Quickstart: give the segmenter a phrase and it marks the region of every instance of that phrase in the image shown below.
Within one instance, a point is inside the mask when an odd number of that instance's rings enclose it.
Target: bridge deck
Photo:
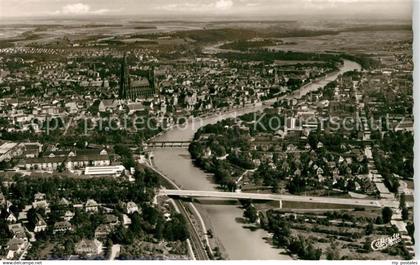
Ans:
[[[188,148],[191,142],[192,141],[151,141],[146,144],[146,146],[149,148],[173,148],[175,147]]]
[[[174,144],[179,144],[177,143],[184,144],[189,144],[192,142],[190,141],[151,141],[147,143],[152,144],[167,144],[165,143]]]
[[[180,190],[169,190],[163,189],[158,193],[161,195],[173,196],[190,197],[207,197],[218,198],[241,199],[263,200],[274,201],[304,202],[313,203],[320,203],[342,205],[346,205],[364,207],[382,207],[380,201],[376,200],[354,199],[348,199],[329,197],[321,197],[301,196],[291,195],[269,194],[248,193],[236,192],[228,192],[206,191]]]

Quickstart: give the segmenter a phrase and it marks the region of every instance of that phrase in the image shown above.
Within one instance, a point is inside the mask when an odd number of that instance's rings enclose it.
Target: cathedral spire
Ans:
[[[122,99],[127,99],[128,97],[128,92],[130,88],[130,81],[128,68],[127,59],[127,55],[125,52],[124,55],[121,65],[120,76],[120,81],[119,98]]]

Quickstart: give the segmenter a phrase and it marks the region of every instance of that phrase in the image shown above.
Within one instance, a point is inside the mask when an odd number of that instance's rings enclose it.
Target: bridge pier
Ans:
[[[280,201],[279,199],[278,204],[278,208],[281,209],[283,208],[283,205],[281,204],[283,204],[281,199]]]

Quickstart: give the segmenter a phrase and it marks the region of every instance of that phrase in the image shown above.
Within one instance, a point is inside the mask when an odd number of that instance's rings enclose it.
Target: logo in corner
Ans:
[[[371,244],[371,248],[375,251],[379,251],[387,249],[387,248],[397,244],[400,242],[401,242],[401,238],[400,234],[395,234],[391,237],[386,237],[374,240]]]

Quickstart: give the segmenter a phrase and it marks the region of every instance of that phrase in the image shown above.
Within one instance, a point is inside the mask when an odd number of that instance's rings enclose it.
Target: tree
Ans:
[[[319,138],[316,132],[311,132],[308,137],[308,143],[310,144],[311,148],[315,150],[316,148],[317,150],[318,141],[319,143]]]
[[[140,214],[137,212],[136,212],[131,216],[132,224],[130,226],[130,230],[136,235],[137,235],[142,232],[142,223],[141,225],[142,220]]]
[[[297,237],[299,238],[293,238],[291,242],[289,247],[290,251],[297,254],[301,259],[308,260],[319,260],[322,254],[322,250],[320,249],[315,249],[315,248],[311,241],[308,240],[301,236]]]
[[[373,233],[374,228],[373,223],[369,222],[369,223],[366,228],[366,235],[369,235]]]
[[[370,238],[366,238],[366,239],[363,245],[363,249],[367,252],[371,252],[372,251],[371,244],[372,240]]]
[[[121,145],[115,145],[114,148],[115,153],[121,156],[121,160],[124,167],[128,169],[135,166],[135,162],[131,151],[128,147]]]
[[[391,208],[387,207],[386,207],[382,209],[382,219],[385,224],[390,222],[392,218],[393,212]]]
[[[163,232],[164,238],[169,241],[184,241],[189,238],[189,234],[186,221],[184,217],[181,214],[175,213],[170,221],[165,223],[164,229]]]
[[[406,204],[405,193],[401,193],[400,196],[400,202],[399,207],[400,209],[404,209],[406,206]]]
[[[6,221],[4,219],[0,219],[0,236],[1,234],[0,241],[0,246],[6,245],[7,241],[12,237],[12,235],[9,231]]]
[[[289,246],[289,238],[291,233],[290,231],[290,227],[287,222],[282,220],[283,221],[281,221],[277,223],[271,224],[273,226],[273,238],[274,244],[280,247],[283,246]]]
[[[74,244],[73,240],[69,239],[70,240],[66,240],[64,246],[64,254],[67,256],[73,254],[75,244],[74,246]]]
[[[226,153],[226,151],[224,147],[216,143],[212,143],[210,147],[211,147],[211,149],[216,155],[217,156],[224,156]]]
[[[33,230],[36,224],[37,220],[37,213],[36,209],[32,208],[27,212],[27,214],[28,226],[30,230]]]
[[[402,215],[402,219],[405,221],[407,221],[409,217],[409,212],[407,208],[405,206],[402,210],[401,215]]]
[[[255,223],[257,221],[258,217],[256,207],[255,209],[254,205],[251,204],[247,206],[244,212],[244,217],[248,218],[251,223]]]
[[[337,246],[334,241],[332,241],[329,248],[327,250],[326,256],[327,260],[339,260],[340,258],[339,249],[338,251]]]
[[[64,172],[66,168],[65,164],[63,163],[65,162],[61,163],[61,164],[57,166],[57,171],[60,172]]]
[[[408,232],[408,234],[412,239],[413,244],[415,244],[414,235],[415,228],[414,223],[408,223],[406,227],[406,228]]]
[[[112,241],[118,244],[131,245],[133,242],[133,234],[131,233],[126,229],[122,226],[119,226],[111,235],[110,237]]]

